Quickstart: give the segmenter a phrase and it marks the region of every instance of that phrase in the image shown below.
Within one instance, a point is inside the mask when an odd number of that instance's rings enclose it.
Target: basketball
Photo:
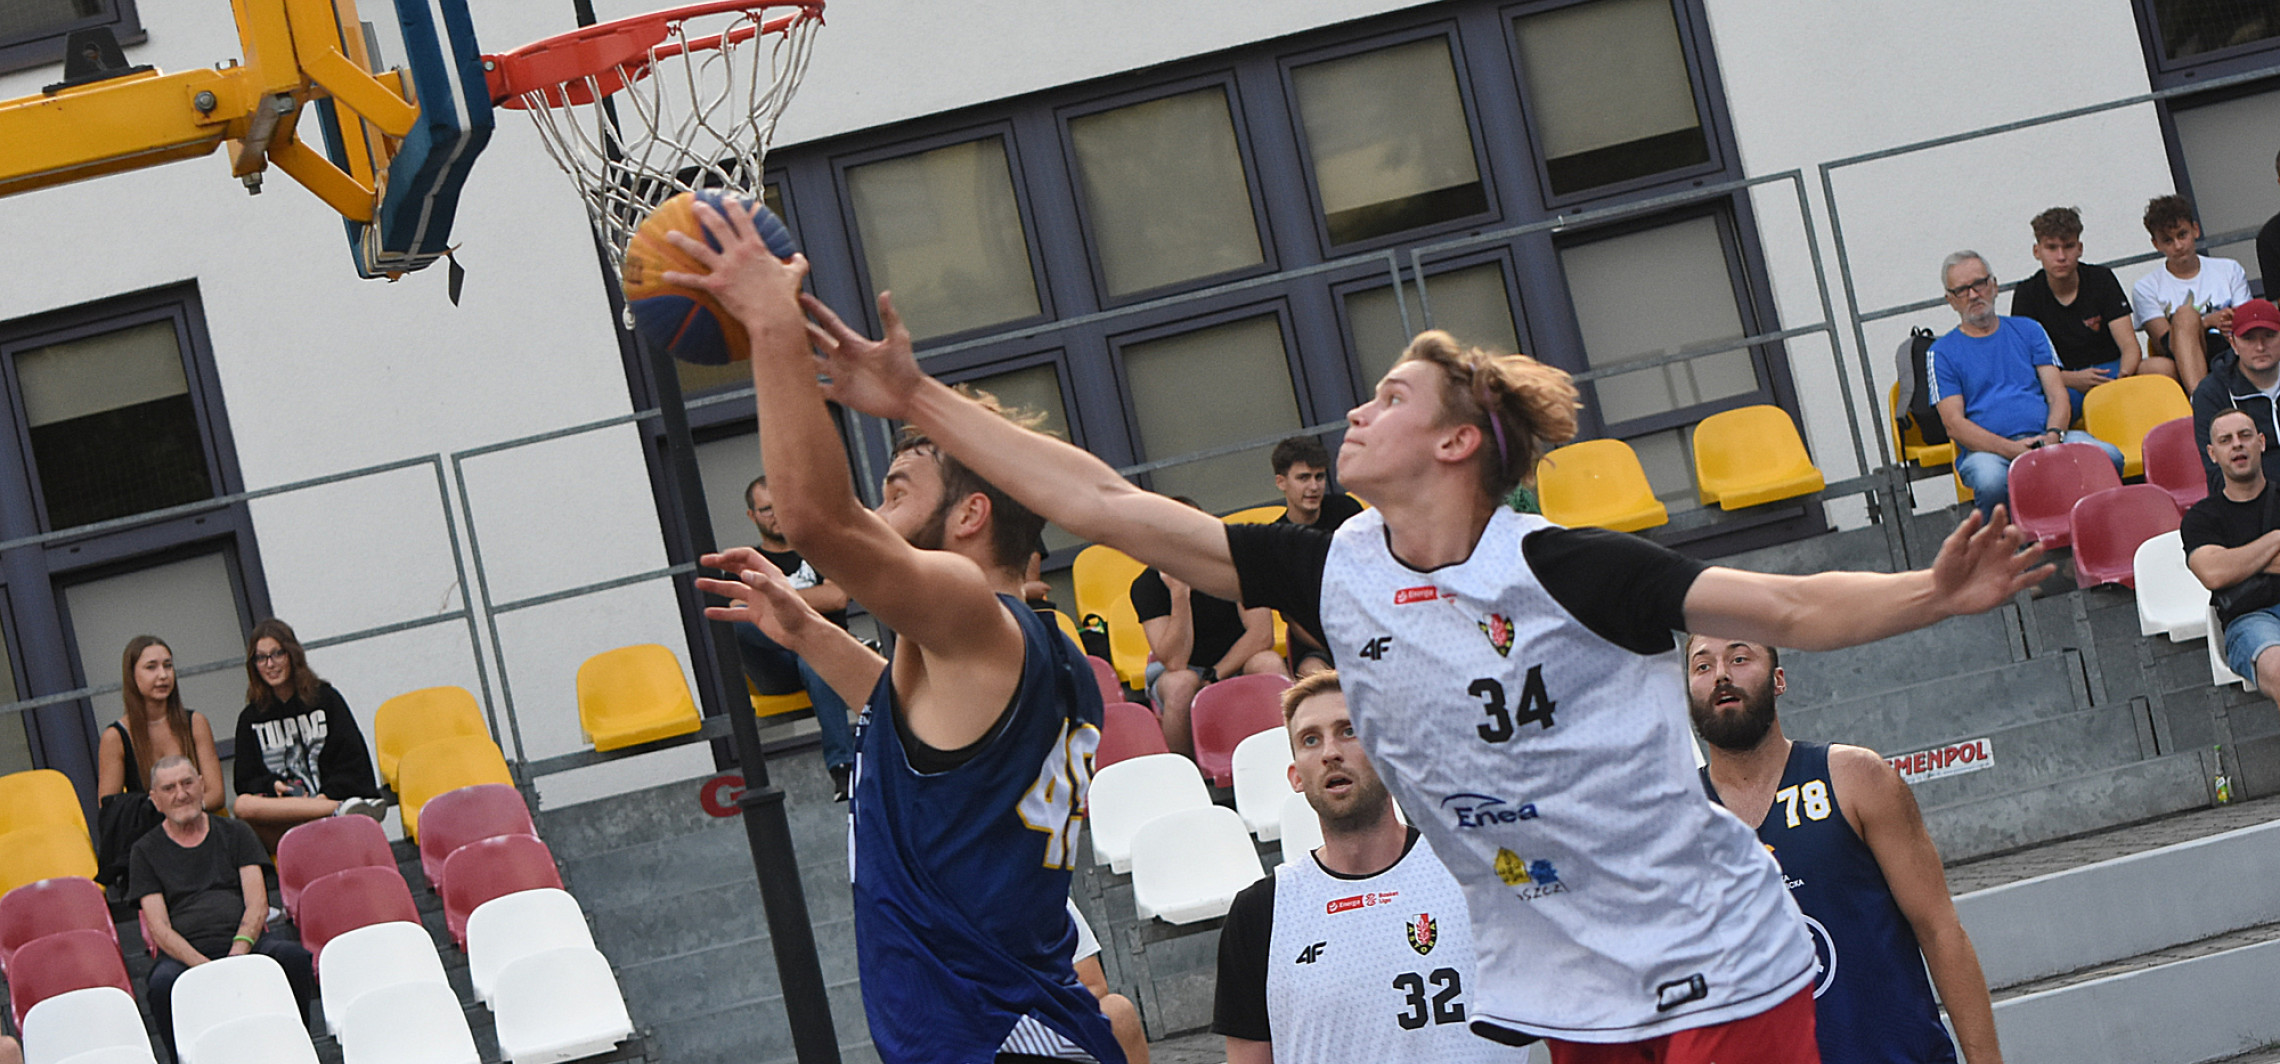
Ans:
[[[621,269],[623,291],[634,320],[635,330],[647,344],[664,349],[679,361],[715,366],[748,357],[747,333],[732,315],[722,312],[707,293],[664,283],[667,271],[706,272],[665,238],[668,232],[679,231],[706,242],[717,250],[719,246],[704,230],[693,209],[700,200],[724,215],[739,212],[750,218],[757,234],[778,257],[788,259],[798,250],[784,223],[761,202],[730,190],[706,189],[680,193],[658,206],[644,219],[629,241]]]

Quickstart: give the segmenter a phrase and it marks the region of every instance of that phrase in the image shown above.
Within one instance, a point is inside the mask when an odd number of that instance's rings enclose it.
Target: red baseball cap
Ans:
[[[2232,323],[2232,335],[2238,337],[2253,329],[2267,329],[2280,331],[2280,308],[2267,299],[2253,299],[2235,307]]]

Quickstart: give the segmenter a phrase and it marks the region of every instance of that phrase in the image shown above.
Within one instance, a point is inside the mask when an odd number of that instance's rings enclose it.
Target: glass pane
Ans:
[[[1706,217],[1562,249],[1560,255],[1589,363],[1594,369],[1661,354],[1682,347],[1745,336],[1721,238],[1714,220]],[[1759,383],[1751,353],[1744,348],[1593,381],[1601,417],[1610,424],[1755,391]],[[1641,301],[1644,293],[1654,294],[1651,311]]]
[[[1627,439],[1639,458],[1657,498],[1673,513],[1701,508],[1701,503],[1693,475],[1689,426]]]
[[[2261,0],[2152,0],[2166,58],[2179,59],[2280,36],[2280,7]]]
[[[1147,460],[1165,459],[1250,438],[1293,433],[1303,426],[1288,367],[1282,331],[1276,316],[1266,315],[1124,348],[1124,360],[1143,449]],[[1190,497],[1212,513],[1223,513],[1276,498],[1269,459],[1272,443],[1249,450],[1159,470],[1150,475],[1156,492]]]
[[[853,168],[848,173],[848,187],[872,284],[893,292],[898,310],[916,341],[1034,316],[1041,310],[1002,137],[992,137]]]
[[[1515,19],[1528,100],[1531,104],[1553,194],[1567,193],[1707,162],[1709,155],[1670,0],[1600,0]]]
[[[82,19],[105,14],[105,8],[100,0],[12,0],[0,6],[0,37],[9,39],[58,32]]]
[[[749,360],[741,358],[722,365],[714,366],[688,363],[676,360],[674,364],[680,389],[684,396],[693,396],[712,391],[735,387],[748,387],[751,382]],[[780,187],[773,183],[763,184],[763,203],[780,217],[785,217]]]
[[[0,775],[33,768],[25,727],[26,717],[21,713],[0,714]],[[20,697],[16,686],[4,629],[0,629],[0,704],[14,702]]]
[[[14,356],[32,448],[51,528],[66,528],[209,498],[213,493],[195,408],[190,397],[174,324],[163,320],[75,341],[26,350]]]
[[[694,449],[715,543],[722,548],[757,544],[757,532],[748,514],[742,493],[753,478],[763,471],[756,431],[739,435],[697,443]]]
[[[2270,92],[2206,106],[2174,111],[2174,120],[2204,234],[2211,237],[2233,230],[2259,228],[2270,214],[2273,201],[2273,150],[2280,141],[2266,136],[2241,136],[2242,130],[2272,130],[2280,127],[2280,92]],[[2244,240],[2205,248],[2204,254],[2240,261],[2252,280],[2262,275],[2252,235]]]
[[[1490,263],[1429,276],[1428,283],[1434,326],[1449,331],[1462,342],[1502,353],[1511,353],[1520,349],[1501,264]],[[1345,298],[1363,376],[1361,386],[1370,388],[1389,371],[1412,337],[1403,335],[1393,289],[1387,286],[1354,293]],[[1411,308],[1413,319],[1421,312],[1414,302]]]
[[[1108,294],[1113,297],[1259,264],[1263,259],[1247,184],[1224,89],[1214,87],[1072,119],[1070,135]]]
[[[1069,423],[1057,369],[1054,365],[1047,364],[971,379],[965,383],[995,396],[1005,406],[1044,414],[1044,419],[1038,427],[1063,440],[1070,440]],[[1047,524],[1045,538],[1049,552],[1084,542],[1055,525]]]
[[[1292,78],[1311,162],[1332,242],[1344,244],[1483,212],[1488,206],[1446,39],[1434,38],[1372,52],[1303,66],[1293,71]]]
[[[168,642],[178,670],[244,656],[243,638],[251,623],[240,616],[225,556],[214,553],[69,586],[62,590],[83,675],[91,686],[119,682],[122,651],[129,640],[140,634],[153,634]],[[246,678],[241,666],[183,678],[177,683],[186,708],[206,715],[218,742],[234,736],[237,717],[245,702]],[[93,700],[98,722],[117,719],[123,702],[115,693]],[[322,663],[311,663],[321,675]]]

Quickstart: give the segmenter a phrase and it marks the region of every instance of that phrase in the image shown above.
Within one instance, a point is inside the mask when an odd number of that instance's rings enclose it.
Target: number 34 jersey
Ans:
[[[1491,1027],[1575,1042],[1629,1042],[1748,1017],[1772,1008],[1808,984],[1815,965],[1813,947],[1773,860],[1741,821],[1704,800],[1691,749],[1680,653],[1672,638],[1695,565],[1630,537],[1558,529],[1540,517],[1498,510],[1467,560],[1422,573],[1392,557],[1379,512],[1364,513],[1339,529],[1327,553],[1321,593],[1322,620],[1338,657],[1357,734],[1389,787],[1465,892],[1479,961],[1472,1018]],[[1539,573],[1535,565],[1589,566],[1588,601],[1577,598],[1577,572]],[[1522,549],[1532,533],[1596,549]],[[1561,596],[1544,586],[1556,574]]]

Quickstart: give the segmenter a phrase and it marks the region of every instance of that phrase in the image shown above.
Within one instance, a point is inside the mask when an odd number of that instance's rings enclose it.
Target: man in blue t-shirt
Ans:
[[[2084,432],[2067,430],[2072,410],[2054,350],[2044,329],[2032,320],[1998,316],[1994,310],[1997,282],[1980,254],[1966,249],[1945,258],[1940,275],[1948,303],[1959,314],[1959,326],[1932,343],[1927,376],[1934,402],[1951,438],[1960,446],[1956,471],[1984,515],[2007,500],[2009,463],[2029,450],[2060,442],[2091,444],[2105,451],[2119,472],[2124,462],[2120,450]]]

